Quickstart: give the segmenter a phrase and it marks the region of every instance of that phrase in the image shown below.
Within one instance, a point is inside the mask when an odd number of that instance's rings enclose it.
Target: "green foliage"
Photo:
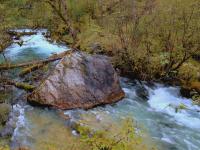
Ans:
[[[12,41],[11,37],[7,34],[7,30],[17,28],[27,28],[44,27],[48,25],[46,24],[49,24],[51,18],[52,18],[49,7],[39,1],[27,0],[3,0],[1,1],[0,2],[0,48],[0,53],[8,46],[10,45]]]
[[[180,106],[175,107],[175,111],[176,113],[182,110],[188,109],[186,105],[182,104],[178,105]]]
[[[147,149],[147,146],[143,143],[142,138],[137,132],[136,134],[135,126],[134,128],[133,122],[131,119],[127,119],[127,120],[123,122],[117,130],[115,130],[115,133],[105,130],[99,130],[95,131],[85,126],[78,126],[77,129],[80,134],[82,142],[85,143],[89,144],[89,145],[91,148],[91,150],[136,150]]]
[[[176,113],[180,112],[179,111],[188,109],[187,106],[182,103],[177,106],[173,105],[174,104],[170,104],[166,107],[170,107],[174,108]]]
[[[0,146],[0,150],[10,150],[10,147],[7,145],[3,146]]]
[[[69,12],[71,19],[72,19],[77,22],[82,20],[80,19],[83,18],[88,15],[89,12],[89,15],[93,15],[91,14],[94,13],[95,5],[95,1],[93,0],[80,1],[78,0],[69,0],[68,3]]]
[[[178,107],[178,109],[187,109],[187,106],[183,105],[185,104],[180,104]]]
[[[9,141],[10,143],[10,137],[6,137],[8,138],[0,138],[0,150],[10,150]]]
[[[5,0],[7,1],[2,1],[1,4],[0,10],[1,14],[3,14],[0,18],[2,17],[3,20],[1,24],[1,28],[3,26],[7,28],[16,28],[29,27],[33,27],[38,26],[36,25],[42,26],[48,23],[48,22],[52,16],[51,16],[49,8],[43,3],[39,2],[41,1],[25,0]],[[45,11],[43,11],[44,9],[45,7]]]
[[[153,78],[176,77],[182,78],[183,72],[179,73],[180,68],[189,61],[192,55],[199,52],[200,39],[199,35],[200,15],[199,2],[194,0],[190,1],[186,0],[181,1],[175,0],[160,1],[156,0],[150,0],[137,1],[125,0],[121,1],[117,0],[113,0],[109,1],[105,0],[98,1],[90,0],[84,1],[70,0],[65,2],[68,7],[68,18],[71,25],[80,31],[78,34],[76,39],[78,44],[82,50],[86,50],[92,53],[91,44],[98,43],[103,47],[104,53],[108,54],[112,56],[115,67],[120,69],[126,73],[132,73],[137,77],[144,80],[149,80]],[[65,23],[61,22],[54,22],[56,27],[57,28],[51,31],[55,33],[56,40],[64,41],[67,43],[73,43],[72,39],[64,33],[66,34]],[[197,80],[196,76],[192,79]]]

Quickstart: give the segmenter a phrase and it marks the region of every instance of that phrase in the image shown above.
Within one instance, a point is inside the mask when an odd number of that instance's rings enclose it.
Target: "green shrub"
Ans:
[[[97,1],[92,0],[82,1],[65,1],[68,7],[68,20],[72,27],[79,30],[81,32],[76,32],[78,38],[76,38],[76,45],[82,49],[91,52],[90,47],[92,43],[99,43],[106,54],[112,56],[114,66],[126,74],[131,73],[135,75],[135,77],[145,80],[149,80],[157,78],[159,79],[171,77],[185,78],[186,73],[179,73],[181,67],[186,63],[191,62],[191,56],[199,52],[200,38],[199,32],[200,16],[199,2],[192,0],[193,1],[185,0],[181,1],[175,0],[145,0],[141,1],[123,0],[124,1],[114,0],[109,1],[105,0]],[[67,32],[56,27],[55,31],[57,40],[66,41],[66,43],[74,43],[71,38],[61,33]],[[60,22],[54,22],[57,27],[65,26],[65,24]],[[196,76],[192,78],[196,80]]]
[[[141,135],[136,132],[133,122],[131,119],[127,119],[126,121],[122,121],[124,122],[118,124],[119,126],[114,132],[110,130],[91,130],[89,127],[85,126],[78,126],[77,129],[80,134],[81,140],[83,143],[87,143],[91,148],[91,150],[139,150],[144,149],[142,150],[148,149],[146,145],[143,142]]]

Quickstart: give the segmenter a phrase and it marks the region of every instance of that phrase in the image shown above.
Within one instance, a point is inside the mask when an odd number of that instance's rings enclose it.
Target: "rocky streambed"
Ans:
[[[38,150],[45,149],[49,146],[54,149],[67,149],[70,145],[71,141],[76,137],[76,131],[72,128],[71,123],[80,121],[94,128],[102,128],[106,125],[113,123],[117,124],[122,120],[128,117],[134,119],[138,127],[145,132],[144,137],[150,137],[149,144],[155,144],[158,150],[198,150],[200,147],[200,134],[199,130],[200,126],[200,107],[193,104],[191,100],[181,97],[179,87],[172,87],[160,84],[154,83],[150,85],[147,83],[134,81],[124,78],[120,78],[120,84],[125,94],[125,98],[121,101],[113,104],[101,106],[88,110],[77,109],[71,110],[58,110],[46,108],[33,107],[19,97],[13,107],[13,113],[11,113],[10,121],[13,126],[13,132],[11,140],[11,145],[12,149],[16,149],[18,147],[27,147],[34,150]],[[21,39],[26,42],[21,46],[14,44],[7,48],[5,52],[6,56],[16,62],[30,61],[36,59],[41,59],[47,57],[53,53],[61,52],[67,49],[66,46],[48,42],[43,34],[46,30],[40,30],[34,35],[22,36]],[[18,91],[12,93],[13,97],[16,97],[22,93]],[[96,75],[93,71],[91,75]],[[97,69],[97,74],[99,73]]]

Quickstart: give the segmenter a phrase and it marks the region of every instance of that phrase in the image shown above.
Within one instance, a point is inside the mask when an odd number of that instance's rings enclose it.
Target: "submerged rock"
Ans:
[[[120,86],[118,77],[110,62],[108,57],[100,55],[88,55],[82,52],[71,52],[60,61],[53,72],[49,76],[33,93],[28,96],[28,100],[30,103],[43,105],[63,109],[68,109],[81,108],[86,109],[91,108],[98,105],[111,103],[116,102],[123,98],[125,95],[123,91]]]
[[[143,100],[147,101],[149,96],[148,90],[143,86],[141,85],[136,88],[136,92],[137,96],[141,98]]]

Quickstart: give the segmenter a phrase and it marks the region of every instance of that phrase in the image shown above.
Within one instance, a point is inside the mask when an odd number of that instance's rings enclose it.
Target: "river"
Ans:
[[[179,87],[172,87],[156,83],[151,83],[151,84],[143,82],[133,81],[126,78],[120,78],[121,84],[127,96],[121,101],[115,104],[98,107],[87,111],[78,109],[74,110],[65,111],[64,114],[70,116],[71,120],[76,121],[82,119],[94,120],[92,125],[96,125],[100,126],[109,121],[118,121],[128,117],[133,118],[137,125],[148,134],[159,150],[200,150],[200,107],[196,105],[193,105],[191,100],[181,97]],[[16,124],[11,145],[13,148],[21,146],[27,146],[34,150],[39,150],[44,149],[44,143],[52,143],[56,148],[65,150],[68,145],[69,147],[70,140],[74,138],[76,132],[68,127],[68,122],[59,116],[60,111],[34,107],[24,102],[20,102],[14,105],[14,110],[18,115],[15,116]],[[24,36],[20,38],[25,42],[21,47],[17,44],[13,44],[6,49],[5,54],[7,58],[15,62],[21,62],[45,58],[52,54],[61,52],[67,49],[66,45],[61,45],[49,42],[43,35],[47,30],[39,30],[36,35]],[[146,93],[147,97],[141,95],[141,90]],[[84,113],[86,117],[81,117]]]

